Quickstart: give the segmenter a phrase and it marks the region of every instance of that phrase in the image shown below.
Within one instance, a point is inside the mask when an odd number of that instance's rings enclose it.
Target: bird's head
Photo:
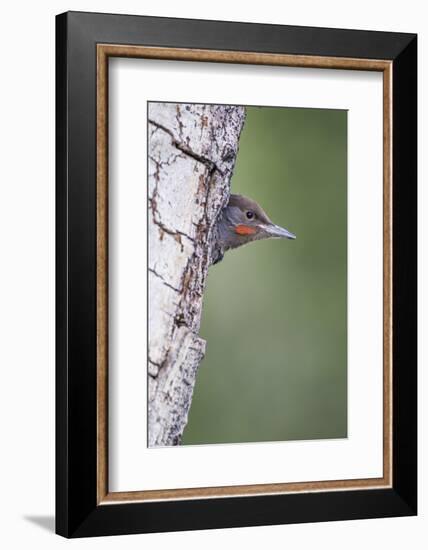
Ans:
[[[286,229],[277,225],[272,222],[262,208],[254,201],[241,195],[231,194],[229,201],[223,212],[220,222],[221,225],[220,230],[221,239],[225,245],[225,249],[237,247],[256,240],[271,238],[277,238],[296,239],[295,235]]]

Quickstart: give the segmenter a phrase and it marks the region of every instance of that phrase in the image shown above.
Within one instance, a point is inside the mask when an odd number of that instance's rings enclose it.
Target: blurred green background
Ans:
[[[234,443],[347,437],[347,112],[338,110],[250,107],[240,140],[238,157],[231,186],[232,192],[246,195],[259,202],[273,221],[296,234],[297,240],[269,240],[256,242],[226,253],[222,262],[210,268],[205,293],[201,336],[207,340],[207,351],[198,373],[193,400],[182,444]]]

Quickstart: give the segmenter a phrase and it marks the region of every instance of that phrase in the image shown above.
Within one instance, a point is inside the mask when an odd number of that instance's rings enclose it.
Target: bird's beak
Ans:
[[[271,237],[275,238],[279,238],[296,239],[296,236],[292,233],[286,229],[281,227],[274,224],[273,224],[265,226],[266,233],[267,232]]]

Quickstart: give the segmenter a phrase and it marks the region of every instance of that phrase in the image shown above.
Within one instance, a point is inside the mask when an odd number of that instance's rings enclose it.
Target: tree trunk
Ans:
[[[219,213],[228,201],[231,175],[235,164],[239,138],[245,118],[245,109],[241,107],[210,105],[149,103],[149,126],[149,349],[148,372],[148,446],[176,445],[180,443],[182,434],[187,422],[197,371],[205,352],[205,342],[199,335],[203,296],[208,267],[210,263],[210,242],[212,230]]]

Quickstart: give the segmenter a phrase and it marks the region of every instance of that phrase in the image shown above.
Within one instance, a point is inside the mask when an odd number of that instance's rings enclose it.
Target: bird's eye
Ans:
[[[249,219],[253,219],[255,215],[253,211],[247,211],[246,213],[246,217]]]

